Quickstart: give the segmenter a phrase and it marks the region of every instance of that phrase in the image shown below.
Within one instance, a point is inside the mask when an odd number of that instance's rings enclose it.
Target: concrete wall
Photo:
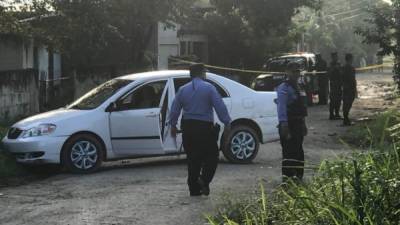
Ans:
[[[25,117],[33,115],[42,112],[62,107],[70,103],[79,98],[92,89],[109,80],[119,76],[132,73],[127,69],[118,69],[109,67],[105,67],[75,72],[70,72],[69,76],[59,82],[39,81],[38,70],[25,70],[0,72],[0,123],[10,123]]]
[[[14,71],[0,72],[0,122],[6,123],[14,121],[23,117],[31,115],[39,112],[39,89],[37,72],[33,70],[26,70],[22,71]]]
[[[168,69],[168,57],[171,56],[178,56],[179,54],[179,41],[178,37],[177,32],[179,29],[179,24],[174,27],[168,27],[163,23],[158,23],[158,31],[157,29],[158,37],[158,69],[161,70]]]
[[[13,70],[21,69],[23,66],[23,47],[22,42],[17,42],[9,40],[4,40],[0,41],[0,71]]]
[[[91,72],[89,73],[82,74],[80,73],[76,73],[73,77],[73,83],[74,87],[73,92],[73,99],[75,100],[81,97],[88,92],[94,88],[118,75],[110,73],[104,72]]]
[[[33,40],[29,40],[31,41],[25,41],[22,45],[22,68],[17,68],[20,69],[33,69],[34,67],[34,47]]]

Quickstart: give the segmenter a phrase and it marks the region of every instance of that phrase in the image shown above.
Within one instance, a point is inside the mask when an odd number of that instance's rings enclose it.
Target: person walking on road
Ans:
[[[192,196],[209,195],[210,191],[209,186],[215,174],[219,157],[219,152],[217,142],[218,133],[214,125],[213,110],[214,108],[220,121],[224,123],[224,134],[229,133],[231,119],[226,106],[215,87],[211,84],[205,81],[206,76],[204,64],[195,64],[190,66],[190,70],[191,82],[181,87],[178,92],[173,102],[170,115],[171,133],[173,137],[176,137],[177,129],[177,122],[182,110],[183,110],[181,126],[183,133],[183,146],[187,155],[188,177],[187,183],[188,183],[190,195]]]
[[[326,71],[327,73],[327,65],[326,61],[322,58],[321,54],[316,54],[316,63],[315,68],[316,72],[318,72],[317,76],[318,78],[318,96],[319,98],[318,105],[326,105],[328,101],[329,85],[329,81]]]
[[[351,54],[347,54],[346,53],[345,58],[346,63],[343,68],[343,118],[344,116],[343,125],[346,126],[350,126],[351,122],[349,118],[349,113],[351,109],[352,105],[357,94],[357,86],[355,74],[355,69],[352,64],[353,64],[353,55]]]
[[[338,55],[336,52],[331,54],[332,61],[331,61],[329,70],[328,72],[330,88],[330,97],[329,112],[330,114],[329,119],[331,120],[335,120],[342,119],[339,113],[340,111],[341,104],[342,98],[342,88],[343,82],[341,70],[341,66],[338,60]]]
[[[277,109],[278,113],[280,142],[282,147],[283,158],[282,163],[282,168],[283,182],[288,178],[295,178],[300,180],[303,178],[304,170],[304,157],[303,142],[304,138],[307,134],[307,128],[305,122],[305,117],[307,116],[306,99],[306,92],[297,84],[300,76],[300,66],[294,62],[288,64],[286,74],[287,72],[288,79],[278,86],[277,91],[278,98],[277,101]]]

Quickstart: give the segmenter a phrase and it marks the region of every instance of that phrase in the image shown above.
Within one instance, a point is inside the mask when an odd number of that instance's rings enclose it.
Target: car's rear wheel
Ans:
[[[76,173],[88,173],[96,171],[100,167],[103,160],[104,150],[103,146],[97,138],[92,135],[88,134],[80,134],[70,138],[64,146],[62,153],[62,162],[65,167],[69,171]]]
[[[234,126],[228,135],[227,142],[223,144],[222,150],[224,155],[230,162],[237,163],[243,163],[241,164],[251,163],[256,156],[258,152],[260,143],[256,131],[252,128],[248,126],[244,125],[237,125],[239,126]]]

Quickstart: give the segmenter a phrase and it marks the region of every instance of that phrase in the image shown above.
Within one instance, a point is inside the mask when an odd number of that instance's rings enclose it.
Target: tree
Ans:
[[[393,0],[390,2],[378,2],[375,4],[371,4],[368,10],[371,16],[371,17],[364,20],[370,26],[358,28],[357,33],[363,36],[365,43],[374,43],[379,44],[380,48],[379,55],[393,55],[395,58],[395,67],[394,65],[395,79],[398,86],[398,90],[400,90],[400,0]]]
[[[203,19],[201,23],[209,37],[210,61],[214,64],[236,67],[243,66],[247,68],[254,68],[259,69],[267,56],[271,56],[279,52],[289,50],[292,46],[293,40],[288,31],[291,25],[291,19],[297,12],[297,8],[305,5],[313,7],[317,6],[316,0],[248,0],[244,1],[232,0],[215,0],[211,2],[215,7],[202,15]]]
[[[146,50],[153,34],[154,29],[158,22],[166,22],[176,20],[190,5],[193,0],[66,0],[32,0],[21,4],[19,0],[15,0],[10,3],[11,7],[5,10],[0,11],[5,13],[9,19],[6,21],[0,20],[0,28],[14,26],[26,26],[24,32],[14,32],[18,29],[1,29],[0,33],[28,35],[45,44],[56,51],[61,52],[68,65],[75,67],[110,64],[127,64],[137,69],[144,67],[144,58]],[[18,14],[18,18],[12,17]]]
[[[357,67],[363,57],[369,65],[373,63],[378,49],[376,45],[365,44],[360,36],[355,33],[357,27],[364,26],[363,20],[367,18],[368,16],[364,9],[369,5],[369,0],[323,0],[320,10],[316,11],[308,8],[302,8],[300,13],[294,17],[295,28],[295,32],[299,34],[304,34],[307,51],[319,52],[326,57],[332,52],[339,52],[343,57],[345,53],[353,53]]]

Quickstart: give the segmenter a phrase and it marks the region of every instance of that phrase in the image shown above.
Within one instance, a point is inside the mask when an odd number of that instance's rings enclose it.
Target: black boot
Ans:
[[[204,179],[199,178],[198,182],[200,186],[201,190],[201,193],[206,196],[207,196],[211,193],[210,192],[209,184],[207,184],[202,180]]]

